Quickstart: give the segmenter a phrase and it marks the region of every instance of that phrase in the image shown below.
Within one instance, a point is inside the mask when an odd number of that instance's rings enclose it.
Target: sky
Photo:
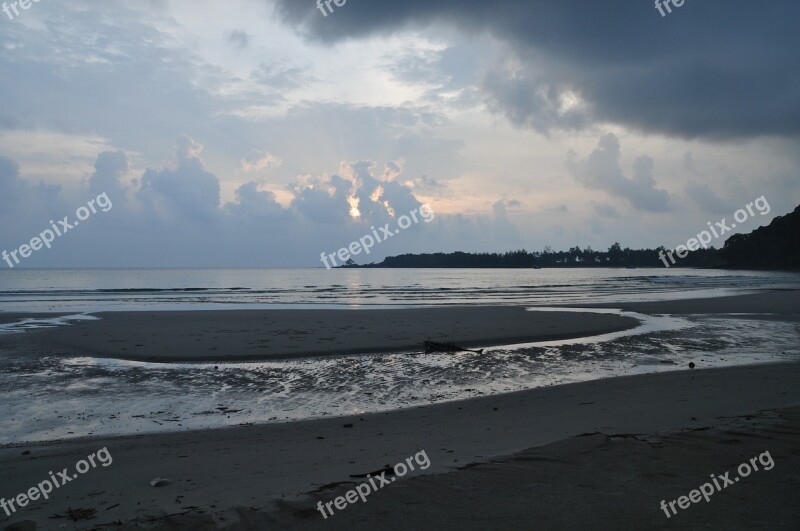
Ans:
[[[606,249],[615,242],[633,248],[675,247],[763,195],[770,208],[764,215],[757,211],[730,233],[749,232],[800,204],[800,5],[796,0],[688,0],[661,13],[651,0],[402,0],[354,0],[318,7],[314,0],[43,0],[0,14],[0,251],[18,251],[16,267],[322,267],[320,253],[333,253],[388,224],[393,236],[352,258],[360,264],[407,252],[495,251],[583,248]],[[71,228],[40,249],[18,249],[47,230],[54,232],[65,215]],[[422,208],[436,215],[396,230],[400,218]],[[711,243],[721,247],[728,234]]]

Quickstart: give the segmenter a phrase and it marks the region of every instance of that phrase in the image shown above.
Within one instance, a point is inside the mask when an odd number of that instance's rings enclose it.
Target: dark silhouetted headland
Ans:
[[[351,261],[343,267],[388,268],[511,268],[604,267],[664,267],[660,254],[667,249],[662,246],[655,249],[638,249],[623,248],[616,242],[606,251],[595,251],[590,248],[582,249],[576,246],[566,251],[552,251],[548,246],[542,252],[521,250],[502,253],[469,253],[465,252],[410,254],[388,257],[379,263],[359,265]],[[690,251],[685,258],[678,259],[673,267],[691,267],[712,268],[800,270],[800,249],[796,246],[800,232],[800,205],[792,213],[777,217],[767,226],[759,228],[748,234],[737,234],[730,237],[721,249],[712,247]]]
[[[800,249],[797,244],[800,236],[800,205],[794,211],[783,216],[778,216],[767,226],[758,228],[748,234],[737,234],[730,237],[721,252],[722,258],[727,267],[747,269],[775,269],[796,270],[800,269]]]

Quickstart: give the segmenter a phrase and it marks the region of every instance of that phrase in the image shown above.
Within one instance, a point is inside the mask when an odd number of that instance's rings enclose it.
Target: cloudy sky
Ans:
[[[15,249],[103,192],[114,203],[21,263],[25,267],[320,266],[320,252],[331,252],[426,203],[436,214],[433,222],[415,224],[379,246],[361,263],[404,252],[565,249],[576,245],[604,249],[616,241],[631,247],[675,246],[764,194],[772,210],[736,227],[747,232],[800,204],[800,4],[795,0],[688,0],[663,18],[650,0],[350,0],[324,15],[313,0],[43,0],[16,14],[0,14],[0,249]]]

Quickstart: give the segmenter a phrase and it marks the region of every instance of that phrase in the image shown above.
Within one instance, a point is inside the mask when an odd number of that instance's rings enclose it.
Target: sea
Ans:
[[[410,306],[436,304],[467,304],[556,305],[708,297],[766,289],[792,288],[800,285],[800,274],[794,273],[652,268],[638,269],[330,269],[306,269],[0,269],[0,310],[34,312],[88,312],[126,310],[170,310],[317,307]]]
[[[641,326],[625,332],[570,340],[492,346],[483,353],[435,354],[413,351],[232,363],[147,363],[41,351],[20,341],[0,341],[0,445],[69,438],[189,430],[370,413],[595,379],[682,369],[694,362],[698,368],[800,360],[799,323],[758,319],[748,315],[640,315],[613,309],[591,309],[634,316]],[[588,304],[712,297],[765,290],[800,289],[800,273],[646,268],[638,269],[248,269],[0,269],[0,336],[35,333],[36,328],[70,325],[74,320],[98,318],[96,312],[175,310],[328,308],[349,311],[430,305],[517,305],[535,311],[558,306],[561,311],[576,311]],[[3,313],[31,313],[30,317],[3,318]]]

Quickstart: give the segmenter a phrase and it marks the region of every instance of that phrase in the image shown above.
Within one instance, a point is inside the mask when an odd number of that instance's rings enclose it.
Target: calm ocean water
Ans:
[[[564,304],[579,305],[587,303],[714,296],[756,289],[800,287],[800,274],[768,272],[650,268],[644,269],[358,269],[328,271],[324,269],[228,269],[0,270],[0,311],[59,311],[90,312],[103,310],[245,308],[266,308],[287,305],[343,306],[448,304]]]

